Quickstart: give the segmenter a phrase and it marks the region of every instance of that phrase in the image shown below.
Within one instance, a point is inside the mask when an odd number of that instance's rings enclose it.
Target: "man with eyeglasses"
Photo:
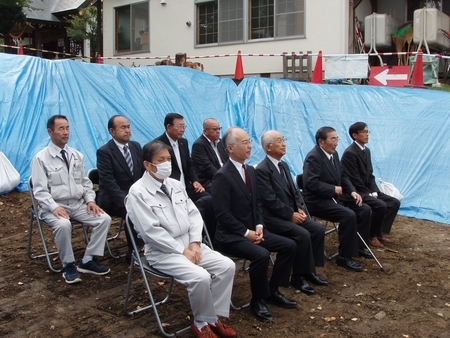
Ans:
[[[256,318],[262,321],[269,321],[274,320],[266,305],[266,301],[283,308],[293,308],[297,307],[297,302],[287,298],[278,290],[279,286],[287,287],[296,250],[296,243],[291,239],[271,233],[265,227],[257,187],[257,179],[254,168],[244,163],[251,155],[252,144],[248,134],[242,128],[232,127],[227,130],[222,138],[229,155],[229,160],[215,174],[212,183],[212,196],[217,225],[215,236],[216,249],[228,255],[243,258],[251,261],[249,270],[252,298],[249,306]],[[277,257],[274,264],[270,280],[267,280],[268,267],[271,252],[277,252]]]
[[[163,142],[171,147],[170,154],[171,155],[172,169],[170,177],[180,181],[185,187],[186,191],[193,202],[195,202],[202,197],[209,195],[199,181],[189,150],[188,141],[183,136],[187,127],[184,120],[183,116],[177,113],[168,113],[164,119],[165,133],[155,139]]]
[[[220,138],[221,127],[218,121],[213,118],[206,118],[203,123],[203,133],[194,143],[192,149],[192,159],[198,173],[199,181],[208,192],[211,192],[211,182],[214,175],[223,165],[229,158],[227,153]]]
[[[375,247],[382,247],[386,244],[392,243],[392,240],[381,234],[384,233],[389,234],[393,223],[400,206],[400,201],[395,198],[381,192],[376,184],[372,165],[370,149],[365,146],[369,141],[369,132],[367,124],[363,122],[356,122],[349,127],[349,133],[354,142],[344,152],[342,158],[342,165],[345,173],[353,184],[365,203],[371,207],[372,211],[369,243]]]
[[[357,231],[366,242],[369,238],[370,218],[371,208],[363,202],[361,197],[343,171],[336,149],[339,139],[335,129],[331,127],[322,127],[315,133],[316,145],[306,156],[303,167],[303,194],[306,205],[311,215],[334,222],[339,222],[338,236],[339,240],[339,253],[336,259],[336,264],[350,270],[358,272],[363,271],[363,267],[352,258],[356,256],[367,258],[374,258],[371,254],[365,251],[363,242],[358,239]]]
[[[256,166],[258,193],[261,200],[265,226],[271,232],[294,240],[297,246],[290,283],[298,290],[308,295],[315,295],[315,291],[308,282],[321,286],[327,286],[328,282],[316,274],[315,266],[324,266],[324,242],[325,230],[323,225],[313,221],[304,210],[304,202],[293,181],[287,163],[281,160],[286,153],[286,141],[282,134],[274,129],[264,133],[261,138],[261,145],[267,156]]]

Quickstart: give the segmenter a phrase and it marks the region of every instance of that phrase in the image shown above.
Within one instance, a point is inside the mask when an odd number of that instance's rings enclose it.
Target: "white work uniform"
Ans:
[[[166,179],[164,183],[170,195],[171,199],[160,189],[161,183],[151,177],[149,173],[145,172],[142,178],[132,185],[126,198],[125,205],[130,218],[139,236],[145,242],[145,256],[150,265],[162,272],[172,276],[180,283],[187,286],[188,295],[195,320],[212,323],[216,321],[218,316],[228,317],[235,269],[235,265],[233,261],[217,252],[212,250],[205,244],[201,244],[202,259],[196,266],[182,252],[193,242],[201,242],[202,238],[203,221],[200,213],[194,204],[189,198],[181,182],[170,178]]]
[[[85,254],[91,256],[103,256],[105,243],[111,222],[110,216],[106,213],[96,216],[87,212],[87,202],[95,202],[95,193],[92,188],[92,183],[87,176],[84,166],[84,156],[75,149],[65,146],[69,166],[69,170],[61,154],[61,149],[51,142],[48,146],[39,152],[32,160],[31,168],[34,196],[39,203],[41,219],[52,228],[55,236],[55,242],[59,252],[59,257],[64,264],[76,261],[73,254],[71,239],[72,235],[72,225],[69,219],[58,218],[53,214],[53,210],[60,206],[64,208],[69,215],[71,219],[93,227],[89,242],[86,248]]]

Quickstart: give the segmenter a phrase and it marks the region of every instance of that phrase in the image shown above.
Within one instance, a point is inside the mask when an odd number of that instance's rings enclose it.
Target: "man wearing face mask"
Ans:
[[[201,243],[202,237],[203,221],[199,211],[188,196],[182,183],[169,177],[172,170],[171,164],[170,147],[161,141],[152,141],[143,147],[143,163],[146,170],[142,178],[132,185],[126,198],[125,204],[127,211],[136,231],[145,244],[145,256],[151,266],[162,272],[173,276],[177,282],[187,286],[188,295],[194,319],[191,325],[191,329],[197,338],[206,337],[236,337],[237,333],[233,329],[222,322],[219,317],[228,317],[235,269],[235,265],[233,261]]]

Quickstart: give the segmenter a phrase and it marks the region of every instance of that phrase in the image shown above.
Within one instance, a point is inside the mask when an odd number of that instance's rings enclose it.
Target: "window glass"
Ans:
[[[198,34],[197,39],[197,44],[203,44],[218,43],[218,37],[217,33],[218,29],[218,8],[217,1],[213,1],[215,2],[210,2],[201,4],[197,6],[197,30]]]
[[[117,53],[142,52],[150,51],[149,30],[149,7],[148,2],[145,2],[116,8],[116,39],[115,44]]]
[[[251,12],[250,21],[250,39],[270,38],[274,36],[274,0],[250,0],[250,14]]]
[[[244,10],[243,5],[243,0],[223,0],[219,2],[219,43],[225,42],[243,42],[243,14]]]

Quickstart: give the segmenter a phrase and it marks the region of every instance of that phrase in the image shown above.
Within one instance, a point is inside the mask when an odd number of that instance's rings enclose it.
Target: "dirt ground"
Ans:
[[[298,301],[299,305],[296,309],[285,309],[269,306],[274,318],[273,323],[262,323],[256,320],[248,308],[238,311],[232,311],[227,323],[236,329],[241,337],[450,337],[450,226],[399,216],[395,222],[391,236],[396,242],[388,248],[393,250],[375,250],[376,255],[386,271],[382,272],[374,260],[361,260],[365,268],[363,273],[355,273],[336,266],[334,261],[327,261],[325,267],[318,269],[318,273],[330,282],[329,287],[316,287],[317,295],[307,296],[290,288],[280,290],[286,295]],[[30,260],[26,251],[29,222],[30,201],[28,193],[14,192],[0,196],[0,337],[160,337],[153,313],[149,311],[130,317],[122,314],[129,267],[124,258],[115,260],[106,255],[101,262],[110,266],[112,272],[106,276],[82,275],[82,283],[71,285],[66,284],[59,273],[50,272],[44,259]],[[185,286],[176,283],[171,301],[160,308],[166,330],[179,329],[189,324],[190,313]],[[250,300],[248,275],[241,269],[237,269],[233,295],[234,303],[241,304]],[[136,271],[133,280],[131,310],[145,305],[146,297],[141,279]],[[76,257],[80,259],[84,251],[83,237],[80,228],[74,231],[74,248]],[[335,233],[326,237],[326,246],[330,252],[337,247]],[[32,250],[35,254],[42,249],[38,235],[34,228]],[[165,285],[158,280],[150,279],[157,295],[161,295]],[[125,238],[123,234],[116,244],[117,250],[124,252]],[[54,246],[51,232],[46,231],[50,246]],[[195,337],[188,331],[178,337]]]

